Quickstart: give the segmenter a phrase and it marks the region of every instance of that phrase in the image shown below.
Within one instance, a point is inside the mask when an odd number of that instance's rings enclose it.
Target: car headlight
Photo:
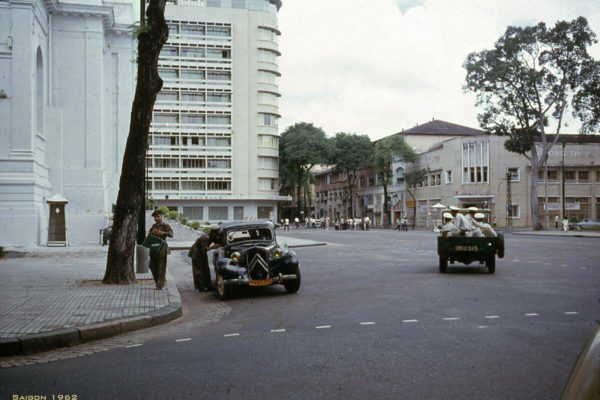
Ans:
[[[234,262],[238,262],[241,258],[241,254],[238,252],[233,252],[231,255],[231,260]]]
[[[283,254],[283,250],[282,252],[281,248],[276,248],[273,253],[274,257],[278,258],[282,256]]]

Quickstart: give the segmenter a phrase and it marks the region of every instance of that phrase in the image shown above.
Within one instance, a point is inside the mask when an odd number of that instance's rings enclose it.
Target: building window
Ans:
[[[396,178],[396,184],[400,184],[404,182],[405,179],[404,174],[404,168],[400,167],[398,168],[397,168],[395,172]]]
[[[213,221],[217,221],[228,220],[228,207],[226,206],[210,206],[209,209],[209,219]]]
[[[576,180],[576,171],[572,170],[566,170],[564,171],[565,181],[568,182],[575,182]]]
[[[228,71],[218,71],[211,70],[207,71],[207,80],[227,81],[231,80],[231,73]]]
[[[507,174],[510,179],[511,182],[519,182],[520,180],[520,168],[516,167],[517,168],[507,168]]]
[[[203,220],[204,218],[203,211],[203,207],[201,206],[197,206],[185,207],[184,205],[183,210],[183,215],[189,219],[190,220]]]
[[[259,138],[258,142],[260,147],[277,148],[278,150],[279,146],[279,139],[277,136],[267,135],[259,135],[258,138]]]
[[[452,170],[446,170],[445,175],[445,183],[448,184],[452,183]]]
[[[231,182],[229,181],[208,181],[207,184],[207,190],[212,191],[230,191],[231,189]]]
[[[596,174],[596,182],[599,183],[600,183],[600,171],[596,171],[595,176]],[[599,217],[600,219],[600,214]]]
[[[520,218],[520,208],[518,204],[513,204],[509,206],[508,205],[507,216],[509,218]]]
[[[203,159],[183,159],[182,161],[184,170],[185,169],[194,169],[205,168],[205,160]]]
[[[204,122],[204,116],[200,115],[193,115],[190,114],[186,115],[182,115],[181,118],[181,123],[184,124],[203,124]]]
[[[207,138],[207,147],[227,147],[231,146],[231,139],[229,138],[209,138],[211,137]]]
[[[278,96],[274,94],[270,93],[263,92],[259,92],[258,95],[258,103],[260,104],[264,104],[274,106],[278,106]]]
[[[231,35],[231,28],[227,26],[214,26],[208,25],[207,28],[207,36],[228,37],[232,36]]]
[[[270,219],[273,214],[274,216],[274,207],[268,207],[260,206],[258,207],[257,208],[257,218],[260,219]]]
[[[268,62],[273,64],[277,64],[277,54],[274,52],[269,50],[259,49],[258,52],[258,59],[259,61]]]
[[[175,181],[154,181],[154,190],[174,191],[178,191],[179,189],[179,182]]]
[[[178,123],[178,115],[176,114],[169,114],[155,113],[153,117],[153,122],[158,123],[174,123],[174,124]]]
[[[157,168],[179,168],[179,164],[178,159],[160,158],[155,158],[154,161],[154,167]]]
[[[483,141],[481,142],[473,142],[463,143],[462,161],[463,169],[463,183],[467,184],[470,183],[489,183],[488,179],[489,161],[489,141]]]
[[[578,182],[582,183],[586,183],[590,182],[589,171],[585,170],[581,170],[583,171],[578,171]]]
[[[258,82],[260,83],[264,83],[274,85],[278,85],[278,77],[276,73],[268,71],[259,71],[258,78]]]
[[[243,220],[244,218],[244,207],[242,206],[235,206],[234,209],[234,220]]]
[[[229,116],[209,115],[207,118],[207,124],[216,125],[227,125],[231,124],[231,117]]]
[[[262,124],[265,126],[271,126],[276,127],[277,125],[277,115],[264,113],[265,114],[261,114],[262,116]]]
[[[223,159],[212,159],[207,160],[207,168],[212,169],[224,169],[231,168],[231,160]]]
[[[259,157],[258,160],[258,164],[259,168],[264,169],[278,169],[278,158],[274,157]]]
[[[277,179],[267,178],[259,178],[258,181],[258,190],[269,190],[269,191],[273,190],[277,190]]]
[[[181,190],[184,191],[203,191],[207,188],[204,181],[182,181],[181,184],[182,185]]]

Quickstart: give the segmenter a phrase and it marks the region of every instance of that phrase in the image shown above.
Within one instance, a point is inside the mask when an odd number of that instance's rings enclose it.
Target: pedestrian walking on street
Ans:
[[[569,228],[568,223],[568,219],[565,217],[564,216],[562,223],[563,227],[563,231],[566,232],[568,232]]]
[[[495,216],[493,219],[493,224],[492,222],[493,228],[496,228],[497,223],[497,219]],[[557,226],[558,228],[558,217],[556,217]]]
[[[370,220],[368,216],[366,216],[364,220],[365,224],[365,228],[368,232],[370,225]]]
[[[295,225],[295,229],[298,229],[300,224],[299,222],[299,218],[297,217],[296,216],[294,221]]]
[[[208,251],[220,247],[219,230],[219,226],[213,225],[210,229],[209,233],[204,233],[197,239],[188,252],[188,257],[192,258],[192,267],[194,287],[200,291],[209,291],[214,290],[211,279],[208,257]]]
[[[407,232],[408,230],[408,223],[406,218],[404,218],[406,217],[402,218],[402,230]]]
[[[555,223],[555,228],[558,229],[559,229],[559,217],[557,214],[554,219]]]
[[[289,229],[289,219],[287,218],[285,218],[284,223],[284,231],[287,230],[289,231],[290,227]]]
[[[155,222],[149,230],[149,234],[158,237],[166,242],[160,252],[150,252],[150,264],[149,266],[155,282],[157,290],[161,290],[164,286],[166,282],[167,256],[170,252],[166,239],[168,237],[173,237],[173,232],[170,226],[162,221],[163,216],[161,210],[156,210],[151,214],[154,218]]]

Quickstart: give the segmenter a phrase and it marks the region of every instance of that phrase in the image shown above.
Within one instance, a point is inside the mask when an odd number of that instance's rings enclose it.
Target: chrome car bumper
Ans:
[[[222,284],[229,285],[249,285],[250,279],[240,277],[235,279],[230,279],[221,281]],[[294,274],[282,275],[284,274],[280,274],[272,277],[272,284],[284,282],[282,281],[286,280],[294,280],[298,277]]]

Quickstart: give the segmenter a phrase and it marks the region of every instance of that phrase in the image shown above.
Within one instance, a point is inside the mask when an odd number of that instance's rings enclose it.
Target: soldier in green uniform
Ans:
[[[150,252],[150,267],[156,286],[156,290],[161,290],[166,282],[165,278],[167,265],[167,255],[171,253],[166,242],[166,237],[173,237],[173,232],[170,226],[162,221],[162,212],[156,209],[152,214],[155,221],[148,233],[165,240],[165,245],[159,253]]]
[[[209,233],[204,233],[197,239],[188,252],[188,257],[192,258],[192,267],[194,286],[198,291],[207,291],[214,290],[211,280],[207,251],[220,247],[219,236],[219,226],[211,226]]]

